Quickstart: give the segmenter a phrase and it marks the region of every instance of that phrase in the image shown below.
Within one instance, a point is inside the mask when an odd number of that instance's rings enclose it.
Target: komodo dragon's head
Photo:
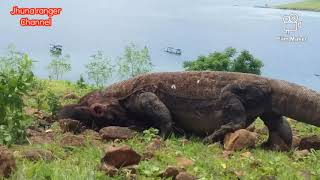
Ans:
[[[121,106],[117,100],[110,100],[102,102],[97,102],[90,104],[84,103],[67,105],[62,108],[58,113],[58,119],[64,119],[68,118],[80,121],[81,123],[90,128],[99,129],[108,126],[125,126],[130,123],[127,117],[127,113]]]

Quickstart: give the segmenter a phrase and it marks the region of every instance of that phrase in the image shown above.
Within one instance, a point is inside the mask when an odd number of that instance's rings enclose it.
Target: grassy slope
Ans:
[[[320,11],[320,0],[306,0],[302,2],[292,3],[286,4],[277,6],[277,8],[285,9],[302,10],[319,11]]]
[[[264,176],[275,176],[279,179],[303,179],[301,173],[312,175],[313,179],[320,178],[320,151],[313,151],[306,157],[299,159],[293,154],[294,150],[290,152],[275,152],[262,150],[258,147],[250,150],[244,150],[235,153],[228,159],[223,158],[223,150],[218,144],[208,145],[203,145],[200,139],[195,138],[186,142],[174,137],[172,137],[165,142],[166,146],[155,154],[154,159],[147,161],[143,161],[139,164],[138,171],[138,179],[160,179],[155,176],[169,165],[176,165],[176,156],[182,156],[194,161],[193,165],[187,168],[187,171],[204,180],[219,179],[236,179],[238,175],[243,179],[258,179]],[[102,143],[98,146],[87,145],[87,147],[66,149],[59,146],[59,137],[54,143],[46,145],[32,145],[33,146],[51,150],[54,154],[55,160],[49,162],[43,161],[33,162],[20,158],[17,160],[18,169],[11,179],[35,179],[39,180],[44,179],[61,180],[66,179],[70,180],[93,179],[124,179],[126,175],[120,174],[113,178],[107,177],[96,168],[100,163],[100,159],[103,155],[103,149],[108,144]],[[58,94],[62,95],[67,91],[81,95],[90,90],[82,90],[69,83],[61,82],[46,82],[46,86],[54,91]],[[320,135],[320,128],[305,125],[294,121],[290,121],[297,135],[301,136],[305,135],[316,134]],[[140,135],[128,141],[120,142],[120,144],[127,144],[134,148],[138,152],[142,153],[149,140],[144,135]],[[31,147],[31,145],[18,145],[12,147],[12,150],[18,152],[23,149]],[[263,128],[262,121],[257,121],[256,128]],[[266,139],[266,135],[261,134],[259,139],[260,143]],[[31,107],[35,105],[30,98],[28,101]],[[71,102],[63,101],[63,104]],[[58,128],[54,128],[58,133]],[[246,153],[251,151],[251,154]]]

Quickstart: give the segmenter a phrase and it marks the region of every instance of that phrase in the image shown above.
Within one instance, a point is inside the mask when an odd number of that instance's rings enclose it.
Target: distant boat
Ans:
[[[314,74],[314,76],[319,77],[320,77],[320,74]]]
[[[164,51],[171,54],[181,55],[182,54],[182,50],[181,49],[177,49],[172,47],[167,47],[167,49],[166,47]]]
[[[265,6],[257,5],[253,6],[256,8],[269,8],[271,7],[267,4],[263,5]]]

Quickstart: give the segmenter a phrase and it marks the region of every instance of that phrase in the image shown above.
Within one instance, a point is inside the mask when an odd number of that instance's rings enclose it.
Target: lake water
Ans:
[[[239,50],[246,49],[264,62],[263,75],[274,78],[282,79],[304,85],[316,90],[320,90],[320,79],[313,74],[320,74],[320,55],[319,51],[320,43],[320,13],[314,12],[281,10],[260,8],[253,8],[254,5],[262,5],[266,4],[273,5],[291,1],[280,0],[276,1],[261,1],[257,3],[251,0],[227,0],[222,1],[212,0],[157,0],[111,0],[105,1],[101,0],[83,1],[76,0],[54,1],[45,0],[37,1],[27,0],[23,1],[0,1],[0,48],[4,49],[9,43],[13,43],[21,50],[30,54],[33,59],[38,61],[35,66],[35,73],[42,78],[48,76],[45,68],[50,61],[48,51],[50,43],[63,45],[63,51],[71,55],[73,71],[65,75],[65,79],[76,80],[84,70],[84,64],[88,62],[88,57],[100,49],[104,51],[106,55],[114,59],[121,55],[126,44],[133,42],[141,46],[145,45],[149,48],[155,71],[177,71],[182,70],[182,61],[187,60],[192,60],[201,55],[205,55],[214,51],[221,51],[225,48],[231,46]],[[23,16],[11,16],[9,12],[15,4],[21,7],[60,7],[64,9],[61,15],[53,17],[53,27],[47,28],[27,28],[19,26],[19,19]],[[307,37],[307,41],[298,43],[288,42],[281,42],[277,37],[286,35],[284,30],[286,26],[282,21],[282,17],[292,12],[298,14],[302,22],[302,27],[291,35]],[[169,45],[183,50],[183,54],[179,56],[164,53],[163,49]]]

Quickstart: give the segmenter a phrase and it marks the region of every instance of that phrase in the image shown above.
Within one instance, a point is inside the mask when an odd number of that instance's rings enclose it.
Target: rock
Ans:
[[[157,138],[155,139],[153,139],[153,140],[150,144],[146,146],[146,150],[149,151],[154,152],[161,149],[161,148],[164,144],[162,140],[163,139]]]
[[[304,150],[296,151],[293,153],[293,157],[296,159],[303,159],[301,158],[305,157],[310,153],[309,150],[305,149]]]
[[[33,144],[46,144],[50,143],[54,141],[54,133],[52,132],[42,132],[38,134],[36,133],[34,134],[28,138],[30,143]]]
[[[11,173],[16,170],[16,163],[14,158],[12,154],[6,147],[2,146],[0,146],[0,177],[4,177],[6,178],[10,177]]]
[[[160,148],[164,146],[164,143],[162,139],[160,138],[155,138],[151,143],[146,146],[145,150],[142,155],[142,159],[145,160],[149,160],[153,158],[156,151],[162,149]]]
[[[165,171],[158,175],[159,177],[164,178],[168,178],[173,177],[171,178],[175,179],[177,175],[181,172],[184,172],[185,170],[185,169],[175,166],[168,166],[165,170]]]
[[[36,127],[34,127],[33,126],[26,129],[26,136],[28,137],[42,135],[40,134],[44,133],[44,130]]]
[[[312,135],[314,136],[306,137],[302,138],[299,145],[299,149],[303,150],[304,149],[312,149],[319,150],[320,148],[320,137],[316,135]]]
[[[99,132],[99,133],[103,140],[107,140],[124,139],[128,139],[133,137],[136,133],[136,132],[126,127],[109,126],[109,127],[102,128]]]
[[[21,154],[22,157],[32,161],[44,160],[49,161],[53,159],[53,155],[51,151],[39,149],[30,149],[28,150],[22,151]]]
[[[178,166],[181,167],[185,168],[186,167],[192,166],[194,163],[193,161],[187,158],[179,156],[180,157],[176,157],[176,161]]]
[[[141,156],[136,152],[134,150],[127,146],[122,146],[120,147],[110,147],[106,149],[105,154],[101,161],[106,164],[113,166],[117,168],[124,167],[132,165],[135,165],[139,163],[141,159]]]
[[[106,174],[107,175],[112,177],[114,176],[119,172],[118,169],[113,166],[109,165],[105,163],[101,163],[103,164],[101,165],[100,170],[105,172]]]
[[[194,176],[186,172],[180,172],[176,177],[175,179],[178,180],[195,180],[198,179]]]
[[[154,152],[146,151],[142,153],[142,160],[149,160],[153,158],[154,156]]]
[[[94,140],[101,140],[102,139],[98,132],[95,131],[90,129],[86,129],[80,134],[86,137],[90,138]]]
[[[292,148],[298,148],[301,141],[301,138],[297,137],[298,136],[293,136],[292,141]]]
[[[60,119],[59,121],[59,125],[63,133],[70,132],[76,133],[80,133],[82,128],[82,126],[80,122],[81,121],[70,119]]]
[[[78,99],[80,98],[76,95],[72,93],[70,93],[66,94],[63,98],[64,99]]]
[[[225,136],[224,141],[224,149],[229,151],[233,151],[240,150],[246,148],[254,147],[257,139],[257,134],[249,131],[245,129],[241,129],[234,132],[235,133],[230,133]]]
[[[79,135],[76,135],[68,134],[66,135],[61,139],[60,144],[64,147],[76,146],[75,147],[85,146],[85,140],[83,136]]]

